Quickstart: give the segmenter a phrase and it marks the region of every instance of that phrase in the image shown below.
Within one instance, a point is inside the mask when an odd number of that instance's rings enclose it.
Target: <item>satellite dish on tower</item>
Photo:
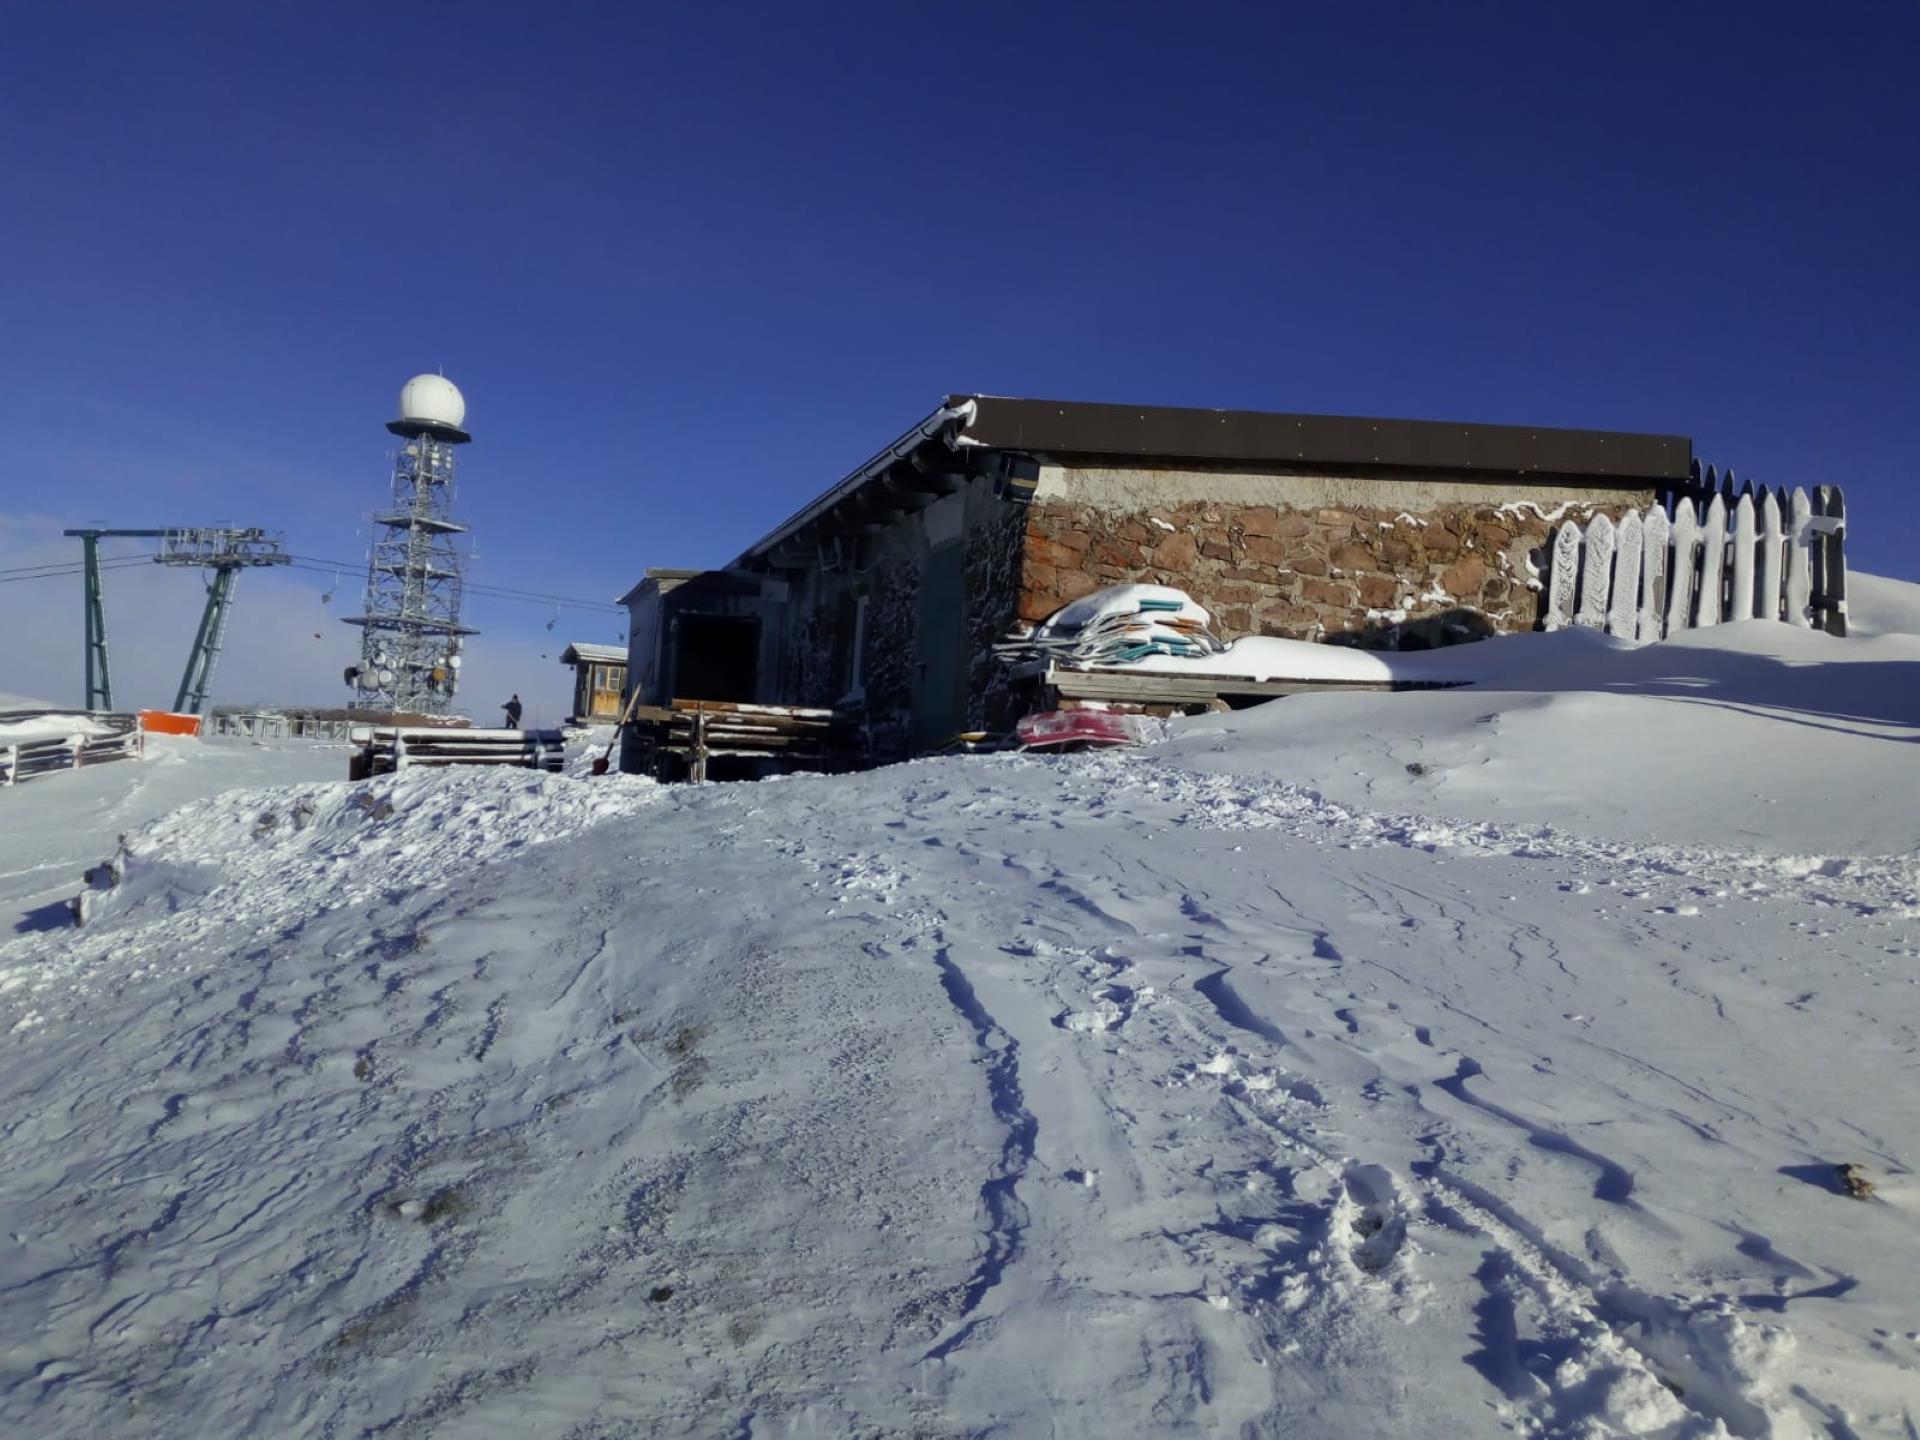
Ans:
[[[415,436],[424,434],[456,443],[466,442],[470,437],[464,430],[466,404],[460,390],[442,375],[428,373],[418,375],[406,382],[400,393],[397,418],[386,427],[396,434]]]

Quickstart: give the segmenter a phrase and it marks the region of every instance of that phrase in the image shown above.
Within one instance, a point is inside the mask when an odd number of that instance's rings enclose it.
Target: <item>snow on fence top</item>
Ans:
[[[115,759],[136,758],[142,753],[142,734],[132,714],[38,709],[34,710],[0,710],[0,788],[10,787],[21,781]]]

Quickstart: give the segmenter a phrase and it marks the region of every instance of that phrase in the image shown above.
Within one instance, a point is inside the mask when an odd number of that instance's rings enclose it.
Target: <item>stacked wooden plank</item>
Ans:
[[[138,759],[143,753],[143,737],[135,715],[122,713],[17,710],[0,712],[0,788],[50,774],[123,759]]]
[[[564,763],[564,737],[560,730],[475,729],[438,726],[355,726],[348,737],[355,748],[349,762],[349,779],[361,779],[417,766],[482,765],[511,766],[559,773]]]
[[[854,763],[858,752],[858,733],[849,716],[833,709],[676,699],[667,707],[635,706],[632,717],[647,767],[660,779],[687,778],[697,782],[708,778],[710,761],[721,756],[770,762],[781,769],[837,769]]]

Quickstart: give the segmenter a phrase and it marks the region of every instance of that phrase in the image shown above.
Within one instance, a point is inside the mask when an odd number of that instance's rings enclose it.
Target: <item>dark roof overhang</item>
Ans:
[[[1692,441],[1686,436],[1524,426],[1051,401],[980,396],[954,396],[947,407],[972,406],[972,416],[956,436],[958,443],[1044,455],[1193,461],[1213,464],[1404,468],[1614,482],[1686,481],[1692,458]]]
[[[643,572],[643,577],[616,600],[615,604],[630,605],[650,586],[664,593],[688,580],[706,573],[702,570],[650,567]]]
[[[736,560],[737,567],[780,563],[783,555],[801,564],[813,540],[833,534],[865,534],[951,490],[967,475],[988,469],[993,454],[1167,468],[1183,463],[1244,468],[1317,469],[1346,473],[1383,469],[1575,484],[1664,486],[1689,479],[1692,441],[1686,436],[1542,427],[1039,400],[956,394],[900,437],[762,537]]]

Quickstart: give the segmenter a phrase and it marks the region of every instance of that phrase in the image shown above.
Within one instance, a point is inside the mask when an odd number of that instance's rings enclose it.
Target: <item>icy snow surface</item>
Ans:
[[[123,883],[84,932],[27,929],[0,949],[0,1432],[42,1435],[1390,1435],[1911,1436],[1920,1410],[1920,1184],[1915,1183],[1920,638],[1847,641],[1750,624],[1631,652],[1570,635],[1489,643],[1503,678],[1463,692],[1303,697],[1179,726],[1165,745],[1077,758],[953,757],[858,776],[695,787],[478,770],[226,790],[130,833]],[[52,784],[0,796],[11,868],[30,828],[65,815]],[[122,787],[212,771],[200,760],[118,767]],[[1878,1188],[1864,1203],[1844,1196],[1832,1167],[1852,1161]]]

